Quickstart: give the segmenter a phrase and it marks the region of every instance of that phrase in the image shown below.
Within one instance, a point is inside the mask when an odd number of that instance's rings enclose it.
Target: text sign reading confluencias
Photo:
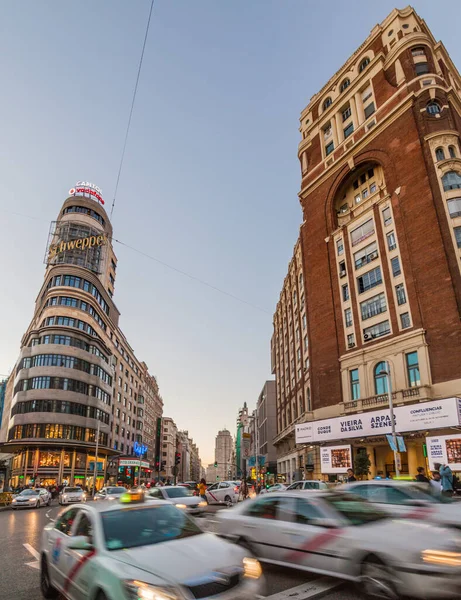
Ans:
[[[105,245],[107,243],[107,239],[106,235],[99,235],[97,236],[90,236],[83,238],[72,240],[66,241],[62,241],[56,244],[51,244],[49,250],[49,259],[54,258],[58,254],[65,251],[77,249],[78,250],[82,250],[93,247]]]

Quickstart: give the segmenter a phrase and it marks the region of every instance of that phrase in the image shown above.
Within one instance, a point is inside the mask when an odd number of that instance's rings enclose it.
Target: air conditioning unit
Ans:
[[[355,347],[355,343],[349,343],[348,346],[349,348],[353,348]]]
[[[341,271],[339,275],[341,279],[342,278],[346,276],[346,271]]]
[[[373,338],[372,337],[370,334],[369,334],[364,334],[364,340],[367,341]]]
[[[378,258],[378,252],[376,251],[374,252],[373,252],[369,255],[369,259],[370,261]]]

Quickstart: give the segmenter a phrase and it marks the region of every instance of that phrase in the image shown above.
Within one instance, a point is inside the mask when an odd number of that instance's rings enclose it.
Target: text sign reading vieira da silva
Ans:
[[[348,416],[308,422],[296,425],[296,443],[309,443],[387,434],[391,432],[391,423],[389,409],[379,410]],[[458,426],[460,422],[459,402],[456,397],[398,407],[394,409],[396,431],[400,433],[428,429]]]
[[[92,183],[84,181],[78,181],[75,187],[69,190],[69,196],[80,196],[78,195],[86,196],[86,195],[96,199],[100,204],[104,205],[104,201],[102,197],[102,191],[99,187]]]
[[[56,244],[51,244],[49,250],[49,259],[53,258],[59,253],[75,249],[79,250],[83,250],[97,246],[101,246],[107,244],[107,239],[106,235],[100,235],[96,236],[90,236],[83,238],[75,239],[67,241],[62,241]]]

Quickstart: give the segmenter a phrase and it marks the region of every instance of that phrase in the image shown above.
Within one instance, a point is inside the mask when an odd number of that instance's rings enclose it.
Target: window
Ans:
[[[307,323],[307,319],[306,315],[303,315],[302,319],[302,323],[303,329],[306,329]]]
[[[461,217],[461,197],[457,197],[459,198],[455,198],[448,200],[447,204],[451,219],[452,218]]]
[[[346,266],[345,261],[341,261],[339,264],[339,274],[340,278],[345,277],[346,275]]]
[[[404,286],[403,284],[398,284],[395,288],[397,300],[398,305],[402,305],[406,303],[406,296]]]
[[[347,77],[341,84],[340,89],[340,93],[342,93],[348,88],[350,84],[350,81]]]
[[[387,242],[389,251],[390,251],[394,250],[397,246],[396,242],[395,233],[393,232],[391,232],[387,234]]]
[[[388,394],[388,382],[387,367],[386,362],[382,361],[375,366],[374,372],[375,392],[377,395]]]
[[[360,73],[364,71],[364,70],[368,65],[370,62],[370,60],[367,56],[361,63],[359,67],[359,71]]]
[[[259,518],[275,520],[277,516],[277,510],[279,499],[275,499],[264,497],[263,499],[259,499],[250,504],[247,509],[245,515],[255,518]]]
[[[71,530],[79,511],[79,508],[73,507],[66,511],[57,521],[54,528],[68,536],[71,534]]]
[[[420,76],[428,73],[429,71],[428,63],[426,62],[415,63],[415,71],[417,76]]]
[[[377,243],[373,242],[365,247],[364,249],[359,251],[354,254],[355,269],[358,269],[367,264],[378,258]]]
[[[364,341],[369,341],[376,338],[386,335],[390,334],[390,328],[389,321],[387,320],[367,328],[363,330],[364,337]]]
[[[442,180],[444,191],[456,189],[461,189],[461,177],[456,171],[451,171],[442,176]]]
[[[93,535],[93,529],[92,524],[88,516],[84,511],[80,511],[80,517],[75,534],[77,536],[84,536],[88,538],[90,543],[92,543]]]
[[[368,119],[375,111],[375,106],[374,101],[364,108],[365,119]]]
[[[334,143],[332,140],[330,143],[326,145],[325,149],[325,153],[327,156],[331,153],[333,152],[334,148]]]
[[[422,56],[426,56],[425,51],[426,50],[422,47],[416,47],[412,49],[412,55],[413,57]]]
[[[342,117],[344,123],[351,115],[351,108],[352,107],[348,106],[342,111]]]
[[[372,183],[370,186],[370,193],[372,194],[376,192],[377,188],[377,187],[376,183]]]
[[[400,314],[401,321],[401,325],[402,329],[408,328],[411,327],[410,318],[409,313],[407,312]]]
[[[461,226],[459,226],[454,228],[455,237],[458,249],[459,248],[461,248]]]
[[[336,243],[337,249],[337,254],[339,255],[343,254],[344,250],[344,246],[343,241],[341,238],[339,241],[338,239]]]
[[[448,149],[449,149],[449,154],[450,158],[456,158],[456,151],[454,146],[450,145]]]
[[[373,288],[382,283],[382,279],[381,270],[379,266],[369,271],[361,276],[357,278],[357,281],[359,293],[362,293],[368,290]]]
[[[364,199],[368,197],[369,193],[368,188],[364,188],[366,189],[362,190],[362,199]]]
[[[307,501],[303,498],[287,498],[286,502],[288,505],[286,509],[284,507],[283,513],[288,513],[286,516],[286,520],[291,520],[291,515],[289,514],[292,510],[290,504],[295,503],[294,515],[295,519],[294,519],[297,524],[306,525],[315,525],[316,521],[322,519],[323,515],[312,503]]]
[[[361,197],[359,193],[358,195],[356,195],[354,199],[356,205],[357,204],[361,202]]]
[[[355,336],[353,333],[347,335],[347,339],[348,347],[351,348],[355,346]]]
[[[345,326],[348,327],[352,326],[352,312],[350,308],[346,308],[344,312],[345,320]]]
[[[351,396],[352,400],[358,400],[360,397],[359,369],[353,369],[351,370],[350,371],[350,376]]]
[[[346,284],[342,286],[342,293],[343,301],[347,301],[349,298],[349,288],[348,284]],[[461,229],[460,227],[459,229]]]
[[[328,123],[328,125],[324,127],[323,132],[325,141],[332,136],[332,127],[330,123]]]
[[[344,130],[344,137],[345,139],[351,135],[353,133],[354,129],[353,123],[350,123]]]
[[[384,224],[386,226],[390,225],[392,222],[392,218],[391,211],[390,207],[386,207],[382,212],[383,216]]]
[[[391,259],[391,264],[393,276],[395,277],[401,274],[401,269],[400,264],[399,257],[395,257]]]
[[[444,149],[442,148],[437,148],[435,152],[437,162],[445,159]]]
[[[371,86],[368,86],[362,93],[362,101],[364,105],[371,96],[372,98],[372,90]]]
[[[332,100],[331,97],[327,97],[323,103],[323,111],[327,110],[330,105],[332,104]]]
[[[307,351],[308,347],[308,339],[307,334],[304,338],[304,350]]]
[[[420,379],[418,356],[417,351],[406,354],[406,360],[407,372],[409,387],[416,387],[421,384]]]
[[[435,115],[440,113],[441,112],[441,108],[437,101],[432,101],[427,105],[426,109],[427,113],[431,115]]]
[[[381,293],[365,301],[360,304],[361,314],[362,320],[367,320],[365,319],[371,318],[386,311],[387,309],[386,301],[384,293]]]
[[[359,227],[355,229],[351,232],[351,238],[352,246],[356,245],[365,239],[373,234],[375,232],[373,219],[370,219],[364,223]]]

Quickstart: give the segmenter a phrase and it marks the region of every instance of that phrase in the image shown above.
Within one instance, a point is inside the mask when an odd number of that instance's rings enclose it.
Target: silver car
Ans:
[[[38,488],[36,489],[28,489],[24,490],[12,500],[11,507],[14,510],[21,508],[39,508],[42,506],[49,506],[51,502],[51,495],[45,488]]]
[[[323,481],[309,480],[304,480],[302,481],[298,481],[293,483],[287,487],[287,491],[296,490],[326,490],[330,487],[327,483]]]
[[[207,502],[201,499],[200,496],[194,496],[191,490],[182,486],[167,486],[151,488],[147,492],[147,496],[151,498],[166,500],[176,505],[176,507],[180,508],[191,514],[198,516],[201,515],[207,506]]]
[[[265,487],[261,489],[260,494],[263,494],[277,492],[282,492],[287,490],[288,486],[288,485],[281,483],[277,483],[265,488],[267,487]]]
[[[122,486],[105,486],[100,491],[95,494],[94,499],[96,501],[106,500],[111,501],[116,501],[120,500],[121,496],[127,492],[126,488]]]
[[[65,486],[59,494],[58,502],[61,505],[79,502],[86,502],[86,494],[81,487],[73,487]]]

